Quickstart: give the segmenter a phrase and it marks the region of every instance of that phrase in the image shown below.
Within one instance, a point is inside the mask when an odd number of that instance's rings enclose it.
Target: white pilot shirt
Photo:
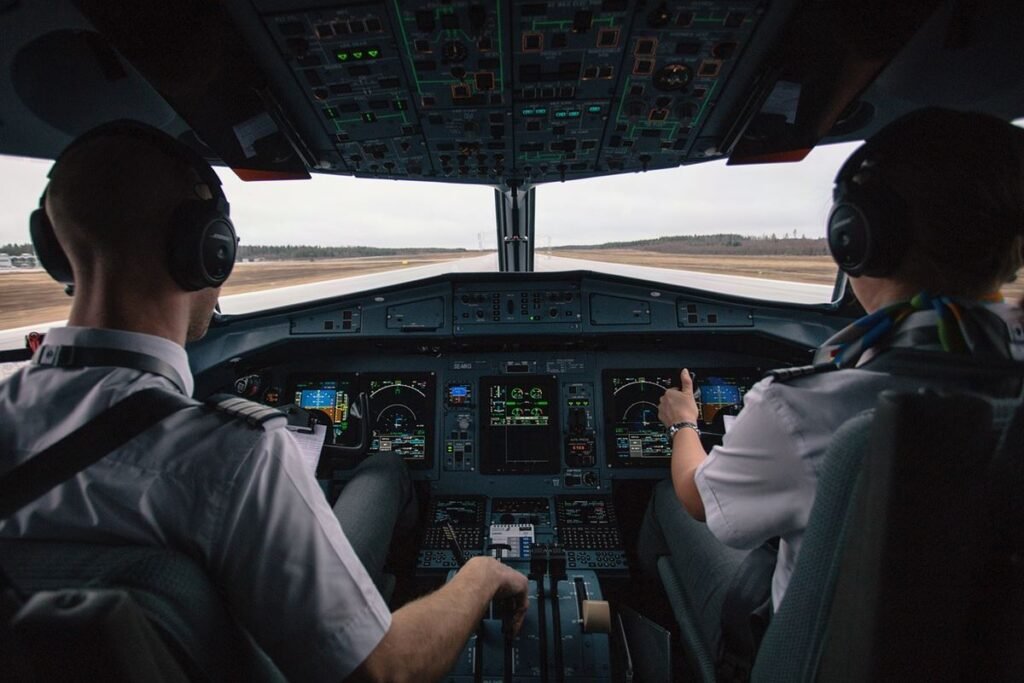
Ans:
[[[0,536],[166,546],[196,558],[224,593],[234,613],[290,680],[338,682],[350,674],[375,648],[391,625],[390,612],[350,545],[316,481],[304,465],[293,437],[285,429],[262,430],[202,406],[176,413],[1,523]],[[160,376],[124,368],[57,369],[28,365],[0,384],[0,471],[6,471],[54,443],[123,398],[146,388],[163,386],[174,390],[174,383]],[[194,384],[184,349],[169,340],[145,334],[72,327],[50,330],[45,343],[123,349],[153,355],[176,368],[190,394]]]
[[[776,536],[781,538],[776,567],[772,579],[772,600],[777,611],[792,575],[814,499],[823,456],[837,428],[860,412],[874,407],[881,390],[913,390],[927,383],[920,378],[900,376],[869,370],[871,366],[820,373],[780,383],[769,377],[756,384],[744,397],[744,406],[719,446],[714,447],[695,473],[695,481],[704,506],[708,528],[723,544],[749,550]],[[992,305],[1012,330],[1010,352],[1014,358],[1022,358],[1024,333],[1020,309],[1004,305]],[[913,320],[930,319],[930,312],[914,313]],[[892,345],[904,346],[897,332]]]

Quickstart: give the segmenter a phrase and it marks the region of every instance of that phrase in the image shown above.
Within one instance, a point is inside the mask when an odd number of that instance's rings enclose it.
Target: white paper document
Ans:
[[[303,429],[288,427],[299,446],[301,455],[311,474],[315,477],[317,467],[326,436],[327,425],[315,424],[311,432]]]

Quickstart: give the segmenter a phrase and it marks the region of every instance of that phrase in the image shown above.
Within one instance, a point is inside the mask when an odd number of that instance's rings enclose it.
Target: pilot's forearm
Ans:
[[[700,521],[705,521],[705,513],[704,506],[695,482],[695,474],[697,469],[707,456],[697,432],[689,428],[678,431],[673,438],[672,447],[671,474],[673,486],[676,496],[692,517]]]
[[[473,631],[480,622],[488,605],[498,588],[494,573],[485,563],[471,559],[448,584],[435,592],[406,605],[393,614],[391,626],[382,641],[349,680],[368,681],[436,681],[450,671]]]

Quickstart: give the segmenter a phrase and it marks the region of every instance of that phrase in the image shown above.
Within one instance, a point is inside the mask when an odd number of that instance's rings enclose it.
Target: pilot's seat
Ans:
[[[799,559],[788,590],[764,638],[753,671],[754,681],[1018,680],[1024,667],[1024,502],[1019,494],[1024,484],[1024,412],[1018,399],[990,399],[975,394],[885,393],[879,399],[873,423],[868,414],[853,418],[837,433],[829,453]]]
[[[802,549],[784,600],[772,617],[750,673],[754,681],[1018,679],[1024,665],[1024,497],[1024,417],[1019,396],[1022,368],[1009,364],[1001,369],[958,366],[911,354],[899,360],[909,373],[929,367],[947,380],[974,376],[987,393],[883,393],[875,409],[853,417],[838,430],[824,459]],[[688,618],[685,602],[666,557],[659,560],[658,567],[694,669],[703,681],[716,679],[715,659]]]
[[[156,547],[110,546],[82,543],[2,540],[0,546],[3,568],[20,591],[27,593],[68,589],[118,588],[126,591],[142,610],[187,679],[209,681],[261,681],[267,683],[286,680],[280,671],[229,613],[222,598],[199,565],[180,553]],[[58,629],[52,633],[52,652],[34,652],[35,660],[50,655],[54,661],[44,663],[42,670],[67,672],[60,680],[85,680],[73,670],[75,652],[62,651]],[[179,680],[162,672],[163,680]]]

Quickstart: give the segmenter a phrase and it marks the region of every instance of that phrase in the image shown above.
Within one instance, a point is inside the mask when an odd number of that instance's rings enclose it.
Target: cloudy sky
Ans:
[[[543,185],[537,191],[537,246],[596,243],[679,234],[737,233],[749,235],[796,232],[809,237],[822,235],[835,172],[856,145],[844,144],[817,148],[803,163],[727,168],[722,161],[669,170]],[[485,247],[493,247],[495,240],[493,192],[487,187],[320,176],[307,181],[243,183],[230,172],[219,169],[232,209],[232,216],[244,244],[288,244],[450,247],[476,248],[481,236]],[[0,156],[0,244],[29,241],[27,221],[45,184],[51,162]]]

